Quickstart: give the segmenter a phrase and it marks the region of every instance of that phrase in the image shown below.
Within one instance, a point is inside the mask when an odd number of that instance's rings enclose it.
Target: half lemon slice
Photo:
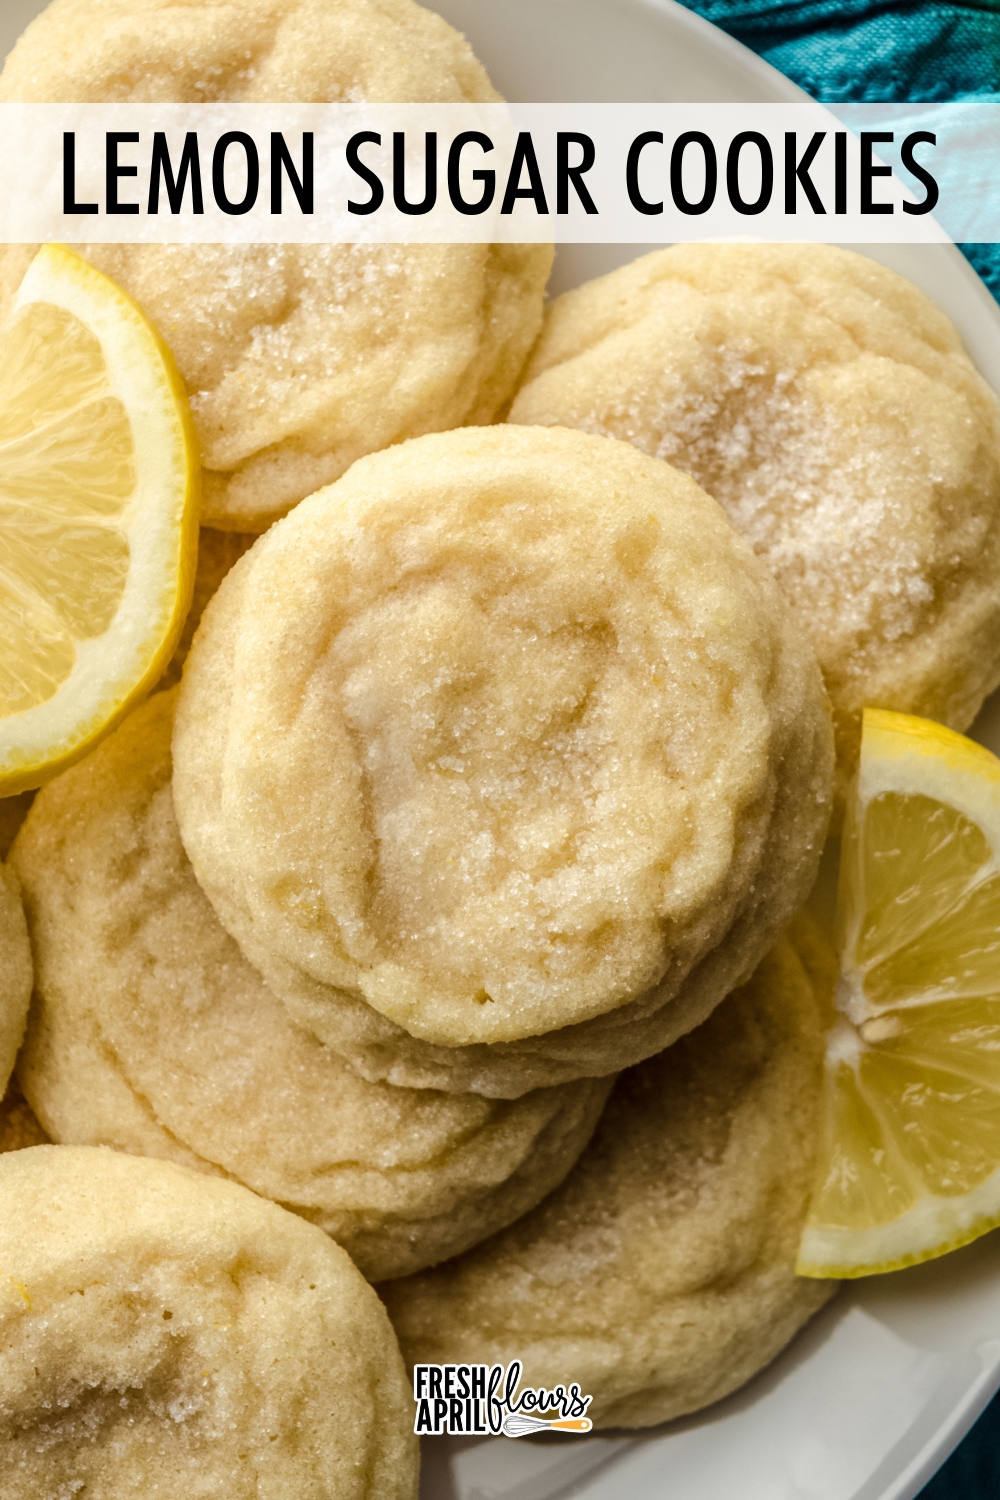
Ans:
[[[938,1256],[1000,1224],[1000,761],[976,743],[936,723],[890,712],[865,710],[859,778],[844,826],[838,898],[840,976],[835,997],[836,1019],[827,1038],[824,1115],[817,1181],[799,1251],[798,1274],[822,1277],[851,1277],[888,1271]]]
[[[197,551],[199,466],[195,436],[182,380],[163,341],[130,297],[75,253],[52,246],[41,249],[25,276],[0,339],[0,797],[37,786],[83,755],[155,682],[171,656],[189,606]]]

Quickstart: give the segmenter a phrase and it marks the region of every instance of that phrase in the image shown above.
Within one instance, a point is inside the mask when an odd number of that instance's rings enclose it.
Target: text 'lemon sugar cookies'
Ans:
[[[205,467],[203,520],[228,529],[259,531],[313,490],[336,479],[357,457],[416,434],[494,419],[504,411],[541,324],[543,294],[552,261],[551,246],[494,245],[169,247],[89,246],[87,256],[134,296],[168,341],[187,385]],[[159,0],[56,0],[25,32],[0,74],[0,100],[11,102],[362,102],[492,102],[499,98],[465,40],[438,16],[406,0],[208,0],[168,5]],[[14,291],[26,266],[26,251],[0,248],[0,303]]]
[[[964,730],[1000,677],[1000,405],[967,358],[952,324],[913,285],[867,258],[828,245],[682,245],[654,253],[555,300],[510,419],[517,422],[567,425],[621,439],[694,475],[770,567],[816,650],[836,712],[841,792],[857,760],[863,706],[873,705],[929,716]]]
[[[7,1086],[23,1036],[32,987],[33,965],[18,882],[10,869],[0,862],[0,1099]]]
[[[818,962],[831,989],[837,966],[804,923],[792,942],[782,939],[745,987],[730,996],[697,1031],[620,1078],[590,1145],[562,1186],[527,1217],[457,1260],[382,1288],[407,1363],[524,1363],[523,1384],[550,1389],[575,1381],[594,1398],[587,1412],[597,1426],[646,1427],[700,1408],[738,1388],[776,1355],[831,1294],[834,1286],[795,1277],[795,1256],[809,1196],[816,1145],[822,1046],[820,1004],[807,968]]]
[[[409,1396],[399,1351],[383,1307],[342,1250],[314,1227],[234,1184],[212,1180],[177,1166],[91,1148],[41,1146],[0,1156],[0,1342],[0,1488],[6,1500],[85,1494],[99,1500],[155,1495],[160,1500],[255,1500],[263,1494],[278,1500],[416,1500],[417,1458]]]
[[[509,1102],[372,1084],[294,1023],[226,934],[195,880],[177,833],[169,782],[173,693],[156,695],[92,756],[41,794],[15,846],[37,958],[36,998],[18,1072],[29,1100],[53,1141],[108,1146],[230,1176],[311,1220],[344,1245],[369,1280],[405,1274],[460,1252],[528,1210],[560,1181],[589,1138],[611,1083],[586,1079]]]
[[[429,436],[360,461],[338,484],[310,498],[240,560],[208,608],[188,659],[176,716],[174,792],[181,832],[199,880],[224,923],[296,1016],[372,1078],[507,1096],[568,1078],[603,1074],[653,1053],[697,1023],[759,958],[812,884],[829,810],[832,738],[819,672],[774,584],[710,499],[685,476],[623,445],[567,431],[500,427]]]

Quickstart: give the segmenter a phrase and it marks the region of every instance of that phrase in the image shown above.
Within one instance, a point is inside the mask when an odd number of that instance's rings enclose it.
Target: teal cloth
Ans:
[[[1000,0],[882,0],[744,0],[683,0],[688,6],[752,49],[821,102],[947,101],[973,99],[1000,102]],[[1000,244],[962,244],[961,249],[1000,302]],[[989,1499],[1000,1496],[1000,1486]]]
[[[757,53],[821,102],[946,101],[972,99],[1000,101],[1000,0],[968,0],[964,3],[947,3],[943,0],[896,0],[896,4],[867,0],[693,0],[683,2]],[[921,1493],[920,1500],[1000,1500],[1000,1396],[996,1397],[970,1433]],[[1000,244],[967,244],[960,247],[1000,302]]]

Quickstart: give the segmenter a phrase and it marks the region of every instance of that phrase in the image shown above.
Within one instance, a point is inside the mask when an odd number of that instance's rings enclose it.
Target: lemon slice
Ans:
[[[1000,1224],[1000,761],[979,745],[936,723],[890,712],[865,710],[858,786],[845,822],[838,894],[838,934],[841,958],[834,1023],[827,1037],[824,1118],[817,1182],[799,1252],[798,1274],[826,1277],[851,1277],[892,1270],[943,1254]]]
[[[134,302],[112,282],[63,246],[42,248],[26,274],[0,338],[0,797],[35,787],[84,754],[153,685],[171,656],[190,602],[196,556],[199,470],[196,441],[182,382],[168,350]]]

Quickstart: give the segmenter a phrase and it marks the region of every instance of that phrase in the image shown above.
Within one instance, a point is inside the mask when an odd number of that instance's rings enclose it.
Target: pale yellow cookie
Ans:
[[[168,342],[186,382],[205,463],[204,521],[227,529],[259,531],[310,492],[338,477],[357,457],[415,434],[496,419],[506,407],[541,323],[543,294],[552,259],[552,247],[507,245],[267,246],[91,246],[86,256],[135,296]],[[55,0],[23,35],[0,74],[0,101],[491,102],[499,98],[466,41],[438,16],[408,0],[208,0],[179,4],[156,0]],[[0,306],[13,295],[30,258],[23,246],[0,250]]]
[[[238,563],[208,608],[187,663],[176,719],[174,792],[181,832],[198,878],[227,928],[297,1016],[367,1073],[402,1083],[514,1096],[545,1082],[607,1072],[651,1054],[696,1024],[755,963],[810,888],[829,812],[832,737],[818,669],[774,584],[710,499],[685,476],[622,445],[567,431],[498,427],[429,436],[360,461],[337,485],[310,498]]]
[[[698,1409],[736,1389],[770,1361],[833,1292],[837,1283],[801,1279],[793,1271],[812,1181],[822,1057],[822,1012],[809,972],[815,961],[783,939],[742,989],[730,996],[699,1029],[619,1079],[591,1145],[560,1189],[520,1222],[453,1262],[382,1289],[408,1363],[524,1363],[523,1385],[550,1389],[576,1381],[593,1399],[588,1411],[596,1426],[645,1427]],[[817,947],[813,934],[795,935],[796,946]],[[823,988],[833,983],[828,961]]]
[[[0,1098],[6,1088],[24,1032],[32,985],[33,965],[18,881],[9,868],[0,862]]]
[[[405,1274],[456,1254],[520,1216],[557,1185],[587,1143],[611,1083],[586,1079],[508,1102],[370,1083],[290,1018],[223,929],[195,879],[178,835],[169,785],[173,693],[155,695],[87,759],[40,793],[13,854],[24,885],[37,966],[36,997],[18,1071],[25,1094],[53,1141],[110,1146],[230,1176],[311,1220],[344,1245],[369,1280]]]
[[[416,1500],[417,1449],[406,1377],[385,1311],[343,1250],[312,1226],[233,1183],[213,1180],[174,1165],[92,1148],[41,1146],[0,1156],[0,1491],[6,1500],[85,1496],[90,1500],[220,1500]]]
[[[858,759],[861,709],[867,704],[929,716],[964,730],[1000,677],[1000,404],[972,367],[950,322],[911,283],[864,257],[828,245],[682,245],[654,253],[554,301],[510,420],[565,425],[621,439],[692,474],[723,506],[731,521],[773,572],[818,656],[836,712],[841,790]]]
[[[0,861],[6,858],[17,832],[25,818],[35,794],[32,790],[15,796],[0,798]]]

